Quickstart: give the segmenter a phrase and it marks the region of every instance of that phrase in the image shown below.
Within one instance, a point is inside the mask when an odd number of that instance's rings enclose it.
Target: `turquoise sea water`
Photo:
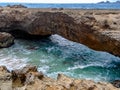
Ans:
[[[54,35],[50,37],[45,39],[37,40],[15,40],[15,44],[11,47],[2,49],[0,49],[0,65],[4,65],[8,67],[10,70],[23,67],[24,66],[28,64],[37,65],[39,71],[41,71],[45,74],[51,77],[56,77],[58,73],[63,73],[67,75],[72,77],[79,78],[91,79],[97,81],[109,81],[113,80],[120,79],[120,58],[114,56],[108,53],[104,52],[100,52],[92,50],[85,46],[81,44],[69,41],[57,35]]]

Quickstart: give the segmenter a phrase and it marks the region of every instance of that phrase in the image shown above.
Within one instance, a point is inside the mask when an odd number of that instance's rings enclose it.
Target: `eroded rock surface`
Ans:
[[[80,43],[84,44],[93,49],[102,51],[106,51],[115,55],[120,56],[120,12],[119,10],[113,11],[115,10],[75,10],[65,9],[61,10],[57,9],[30,9],[20,8],[22,9],[16,8],[1,8],[0,11],[0,31],[3,31],[11,33],[15,36],[19,36],[19,37],[23,36],[27,36],[26,37],[30,35],[37,36],[48,36],[54,34],[58,34],[70,40]]]
[[[0,35],[0,48],[3,48],[11,46],[14,42],[14,38],[11,34],[3,32],[1,32]]]
[[[0,90],[12,90],[12,76],[10,72],[9,72],[5,66],[0,66]]]
[[[0,90],[120,90],[120,89],[113,86],[112,84],[108,83],[99,82],[97,83],[93,81],[89,80],[84,80],[71,78],[62,74],[58,74],[58,75],[57,79],[53,79],[48,77],[44,75],[40,72],[38,72],[35,66],[27,66],[22,69],[17,70],[13,70],[11,73],[7,70],[5,66],[0,66]]]

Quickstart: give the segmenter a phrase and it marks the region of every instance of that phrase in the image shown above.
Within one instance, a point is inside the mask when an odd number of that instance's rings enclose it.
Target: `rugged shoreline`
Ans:
[[[4,8],[0,8],[0,24],[1,22],[0,28],[0,32],[7,32],[12,34],[13,36],[18,37],[33,37],[48,36],[54,34],[58,34],[72,41],[73,41],[84,44],[85,45],[93,49],[100,51],[105,51],[113,54],[117,56],[120,56],[120,26],[120,10],[96,10],[68,9],[38,9],[22,8],[18,8],[2,7]]]
[[[28,39],[33,38],[38,38],[42,36],[48,36],[54,34],[58,34],[72,41],[73,41],[84,44],[93,49],[101,51],[106,51],[113,54],[117,56],[120,56],[120,10],[90,10],[62,9],[32,9],[26,8],[2,7],[4,8],[0,8],[0,32],[6,32],[11,33],[14,37],[19,38],[25,38],[27,37]],[[33,67],[26,67],[20,70],[14,70],[11,72],[8,71],[6,67],[0,67],[0,89],[5,90],[58,90],[120,90],[119,88],[117,88],[113,87],[110,83],[96,83],[90,80],[78,80],[59,74],[57,80],[49,78],[41,73],[38,72],[36,68],[36,67],[31,66]]]
[[[36,67],[34,66],[27,66],[21,69],[11,71],[11,72],[4,66],[0,66],[0,89],[3,90],[120,90],[120,89],[115,87],[111,84],[110,83],[100,82],[96,83],[96,82],[90,80],[86,80],[78,79],[71,78],[62,74],[58,74],[57,80],[55,79],[50,78],[42,74],[42,72],[38,72]]]

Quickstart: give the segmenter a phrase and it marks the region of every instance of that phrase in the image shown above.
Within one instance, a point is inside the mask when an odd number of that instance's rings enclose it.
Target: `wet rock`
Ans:
[[[14,42],[14,38],[11,34],[3,32],[0,32],[0,48],[3,48],[11,46]]]
[[[120,80],[116,80],[112,82],[112,83],[115,87],[120,88]]]
[[[40,47],[31,46],[29,47],[28,47],[25,49],[32,50],[36,50]]]

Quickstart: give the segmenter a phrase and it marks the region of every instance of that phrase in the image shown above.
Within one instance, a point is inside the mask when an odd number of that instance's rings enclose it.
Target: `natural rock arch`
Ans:
[[[86,15],[86,13],[82,14],[76,13],[77,9],[76,11],[72,10],[55,11],[41,10],[23,9],[3,9],[0,13],[0,23],[1,23],[0,27],[0,31],[15,33],[15,35],[21,35],[26,34],[24,35],[39,36],[46,36],[54,34],[57,34],[62,36],[65,38],[69,39],[69,40],[84,44],[93,49],[102,51],[106,51],[115,55],[120,56],[120,40],[110,36],[111,35],[106,34],[106,30],[107,31],[109,32],[111,28],[108,22],[99,22],[98,21],[93,15],[94,14],[88,13],[91,15]],[[99,15],[97,12],[98,15],[97,18]],[[109,14],[108,12],[107,14]],[[112,14],[111,12],[110,14]]]

